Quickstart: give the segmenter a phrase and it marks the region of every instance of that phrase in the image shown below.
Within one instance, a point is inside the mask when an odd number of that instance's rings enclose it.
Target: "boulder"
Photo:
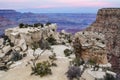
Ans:
[[[5,45],[2,49],[3,54],[4,53],[7,53],[8,52],[12,49],[10,45],[6,46]]]

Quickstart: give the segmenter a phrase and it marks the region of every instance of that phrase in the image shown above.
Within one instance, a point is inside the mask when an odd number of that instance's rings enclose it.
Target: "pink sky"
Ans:
[[[0,0],[0,8],[13,8],[17,9],[28,8],[50,8],[65,7],[120,7],[117,5],[120,5],[120,0]]]

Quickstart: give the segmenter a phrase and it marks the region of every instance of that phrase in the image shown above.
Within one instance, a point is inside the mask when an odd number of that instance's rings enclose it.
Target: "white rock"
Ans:
[[[27,50],[28,55],[33,56],[34,50],[30,49]]]
[[[22,48],[23,51],[27,50],[27,48],[26,44],[25,39],[21,39],[18,45],[18,46]]]
[[[9,46],[4,46],[2,49],[3,53],[5,53],[9,52],[12,48]]]
[[[0,45],[2,45],[4,40],[3,39],[2,37],[0,40]]]
[[[37,48],[34,53],[36,55],[40,54],[43,50],[42,50],[39,48]]]

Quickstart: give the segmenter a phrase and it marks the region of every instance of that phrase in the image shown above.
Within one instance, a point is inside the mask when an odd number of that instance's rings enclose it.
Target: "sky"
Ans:
[[[98,9],[103,8],[115,7],[120,8],[120,0],[0,0],[0,9],[12,9],[23,12],[28,12],[43,13],[86,13],[84,12],[92,13],[97,12]]]

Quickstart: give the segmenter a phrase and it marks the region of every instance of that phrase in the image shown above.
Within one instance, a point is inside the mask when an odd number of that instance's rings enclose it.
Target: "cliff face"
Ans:
[[[95,32],[89,31],[84,31],[82,32],[77,32],[74,37],[75,39],[74,43],[73,44],[75,51],[76,57],[81,58],[85,61],[93,60],[94,61],[97,63],[102,64],[106,64],[108,63],[107,58],[106,47],[104,35],[100,33],[100,34]]]
[[[105,34],[106,44],[107,48],[107,52],[108,54],[114,56],[112,55],[117,56],[115,57],[119,59],[120,55],[120,8],[104,8],[102,9],[101,9],[98,11],[96,21],[92,24],[91,25],[89,28],[87,28],[88,31],[92,31],[101,33]],[[113,64],[115,61],[115,59],[112,59],[111,57],[110,62]],[[117,66],[115,65],[120,66],[119,64],[114,65],[113,66],[113,67]]]

